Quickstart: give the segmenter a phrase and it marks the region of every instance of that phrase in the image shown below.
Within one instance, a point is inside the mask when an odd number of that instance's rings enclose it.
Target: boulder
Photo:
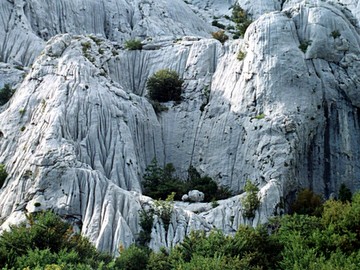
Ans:
[[[200,191],[196,190],[192,190],[188,192],[188,199],[193,202],[202,202],[204,199],[204,193]]]

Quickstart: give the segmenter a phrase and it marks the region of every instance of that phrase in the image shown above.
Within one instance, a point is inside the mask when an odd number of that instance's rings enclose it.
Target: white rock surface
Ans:
[[[360,37],[357,18],[359,11],[356,1],[341,1],[344,5],[327,1],[286,1],[281,8],[278,1],[249,1],[243,4],[258,18],[249,28],[243,40],[227,42],[224,46],[208,37],[213,28],[201,18],[211,18],[200,14],[217,14],[229,7],[233,2],[206,1],[209,10],[196,14],[191,10],[202,10],[202,2],[194,0],[188,5],[181,0],[143,1],[74,1],[15,0],[0,2],[0,13],[5,20],[0,21],[0,86],[9,83],[18,89],[12,99],[0,109],[0,163],[4,163],[10,176],[0,191],[0,217],[3,229],[23,219],[25,212],[53,209],[73,223],[101,249],[116,253],[119,244],[130,245],[139,233],[139,210],[154,203],[150,198],[141,195],[141,178],[147,166],[155,156],[160,164],[173,163],[179,175],[185,175],[190,165],[241,195],[221,201],[215,209],[209,204],[176,203],[169,228],[166,232],[161,218],[155,217],[150,248],[172,247],[184,238],[191,230],[200,229],[208,231],[215,227],[231,234],[242,224],[256,225],[265,222],[270,215],[283,213],[283,207],[300,187],[310,187],[326,197],[337,192],[342,182],[354,191],[360,189],[360,175],[358,143],[360,139],[359,115]],[[145,86],[147,77],[163,67],[176,70],[185,81],[183,99],[180,104],[166,102],[167,111],[157,115],[147,99]],[[261,205],[252,221],[243,219],[241,202],[243,187],[248,178],[260,187]],[[131,37],[141,37],[145,45],[142,51],[123,51],[121,43]],[[246,57],[240,62],[236,56],[241,49]],[[303,52],[298,46],[307,42],[308,46]]]

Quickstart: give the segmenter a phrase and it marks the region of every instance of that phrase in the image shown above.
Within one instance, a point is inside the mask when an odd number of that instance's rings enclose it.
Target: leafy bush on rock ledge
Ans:
[[[14,92],[11,88],[9,84],[5,84],[3,88],[0,89],[0,106],[1,106],[5,104],[9,101],[12,96]]]
[[[216,39],[222,43],[222,44],[230,38],[226,35],[224,30],[220,30],[216,32],[212,32],[212,37]]]
[[[151,164],[146,169],[143,179],[144,194],[153,198],[165,200],[170,193],[175,192],[175,200],[181,200],[182,195],[188,193],[188,191],[196,189],[204,193],[206,202],[228,198],[233,194],[225,187],[220,187],[210,176],[201,176],[193,166],[190,166],[188,170],[188,179],[180,179],[175,174],[176,171],[174,167],[171,163],[165,165],[163,168],[158,165],[156,159],[153,159]]]
[[[130,40],[125,41],[125,46],[124,44],[125,49],[130,50],[142,50],[143,45],[140,40],[134,39]]]
[[[160,102],[175,101],[181,101],[181,97],[183,80],[179,76],[177,72],[169,69],[163,69],[158,71],[148,78],[147,83],[147,88],[149,92],[149,96],[152,100]]]
[[[3,184],[4,184],[6,179],[8,175],[8,172],[7,174],[5,166],[4,164],[0,164],[0,188],[2,188]]]

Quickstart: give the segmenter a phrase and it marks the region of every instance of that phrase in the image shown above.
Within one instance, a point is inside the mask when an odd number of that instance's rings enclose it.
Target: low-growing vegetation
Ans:
[[[129,263],[143,255],[142,265],[137,268],[132,264],[126,269],[159,269],[170,270],[174,269],[205,270],[212,269],[221,270],[225,269],[232,270],[241,270],[245,269],[256,270],[260,269],[299,270],[305,269],[316,270],[357,270],[360,263],[360,233],[359,229],[360,221],[360,193],[354,195],[351,202],[344,202],[333,200],[325,202],[319,216],[300,214],[286,215],[273,218],[267,224],[254,228],[247,226],[241,225],[233,236],[226,236],[221,231],[215,230],[208,234],[196,230],[186,237],[184,241],[168,251],[162,249],[158,252],[152,252],[133,246],[119,255],[123,261],[126,257]]]
[[[243,10],[239,4],[235,4],[233,7],[232,15],[231,18],[234,23],[235,21],[236,27],[236,31],[234,35],[234,38],[243,37],[247,29],[252,22],[245,10]]]
[[[225,31],[224,30],[220,30],[216,32],[212,32],[212,37],[216,39],[222,43],[222,44],[226,42],[229,38],[225,33]]]
[[[163,69],[156,72],[148,78],[146,86],[149,92],[149,97],[154,101],[162,102],[175,101],[181,101],[182,87],[184,81],[180,78],[176,71],[171,70],[167,69]]]
[[[130,39],[132,40],[127,40],[124,45],[125,49],[130,50],[142,50],[143,45],[141,41],[137,39]]]
[[[114,269],[114,264],[113,259],[110,255],[97,251],[93,245],[85,238],[75,233],[69,224],[65,222],[58,216],[51,212],[38,212],[40,213],[28,214],[27,221],[17,226],[12,226],[10,231],[4,231],[0,237],[0,268],[5,269],[99,269],[100,265],[104,269]]]
[[[212,26],[218,27],[219,28],[224,29],[227,27],[225,25],[218,22],[218,20],[213,20],[212,22]]]
[[[237,55],[237,59],[240,61],[244,60],[246,56],[246,53],[242,51],[239,51]]]
[[[259,190],[257,186],[253,184],[250,180],[247,180],[244,189],[245,193],[246,191],[246,196],[242,199],[243,213],[244,217],[249,218],[254,218],[255,216],[255,211],[259,208],[260,204],[260,199],[259,201],[258,194]]]
[[[304,53],[306,53],[308,46],[310,46],[312,42],[311,40],[305,40],[301,42],[299,46],[299,49]]]
[[[331,36],[335,39],[341,36],[341,34],[339,30],[335,30],[331,32]]]
[[[174,207],[173,204],[174,202],[175,192],[173,192],[164,200],[155,200],[155,206],[154,213],[159,217],[160,217],[164,225],[165,230],[167,231],[170,223]]]
[[[0,89],[0,106],[1,106],[7,103],[10,99],[14,93],[14,91],[9,84],[5,84],[3,88]]]
[[[175,192],[174,199],[180,201],[183,194],[187,194],[189,190],[199,190],[205,194],[205,201],[209,202],[213,200],[225,199],[231,196],[231,192],[225,187],[219,187],[215,181],[211,177],[205,176],[201,176],[194,167],[190,166],[188,170],[188,179],[181,179],[175,175],[176,170],[171,163],[167,164],[163,167],[160,167],[154,158],[150,165],[146,169],[143,179],[143,193],[155,199],[160,199],[165,200],[171,193]]]
[[[2,186],[3,186],[8,175],[8,173],[7,172],[4,164],[0,164],[0,188],[2,188]]]
[[[233,236],[228,236],[218,230],[214,230],[208,233],[201,231],[193,231],[180,243],[174,247],[167,250],[163,248],[155,252],[146,247],[134,244],[127,248],[120,245],[119,249],[120,255],[116,258],[104,253],[98,252],[87,239],[75,233],[70,225],[52,212],[41,212],[28,215],[27,222],[11,228],[0,236],[0,267],[5,270],[14,269],[69,269],[162,270],[177,270],[181,269],[190,270],[244,270],[272,269],[285,270],[291,269],[298,270],[306,269],[315,270],[358,270],[360,263],[360,193],[356,193],[350,200],[345,201],[330,199],[318,207],[317,198],[314,204],[309,204],[301,209],[302,214],[295,211],[290,215],[278,216],[271,219],[268,223],[255,228],[249,226],[241,225]],[[298,196],[293,205],[301,203],[304,197],[311,198],[320,197],[309,190],[303,191]],[[151,232],[153,224],[152,214],[150,218],[139,218],[143,229]],[[165,220],[170,220],[172,209],[170,205],[167,212]],[[163,218],[164,214],[156,213]]]

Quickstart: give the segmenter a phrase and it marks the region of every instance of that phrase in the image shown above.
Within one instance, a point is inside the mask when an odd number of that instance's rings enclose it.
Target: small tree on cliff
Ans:
[[[182,87],[183,81],[175,71],[168,69],[162,69],[153,74],[147,81],[147,88],[149,91],[149,96],[152,100],[160,102],[175,101],[180,101],[181,99]]]
[[[246,195],[242,200],[243,209],[244,213],[243,212],[244,217],[249,218],[254,218],[255,216],[255,212],[258,208],[260,205],[260,201],[258,197],[258,193],[259,189],[249,180],[247,180],[244,189],[246,193]]]

